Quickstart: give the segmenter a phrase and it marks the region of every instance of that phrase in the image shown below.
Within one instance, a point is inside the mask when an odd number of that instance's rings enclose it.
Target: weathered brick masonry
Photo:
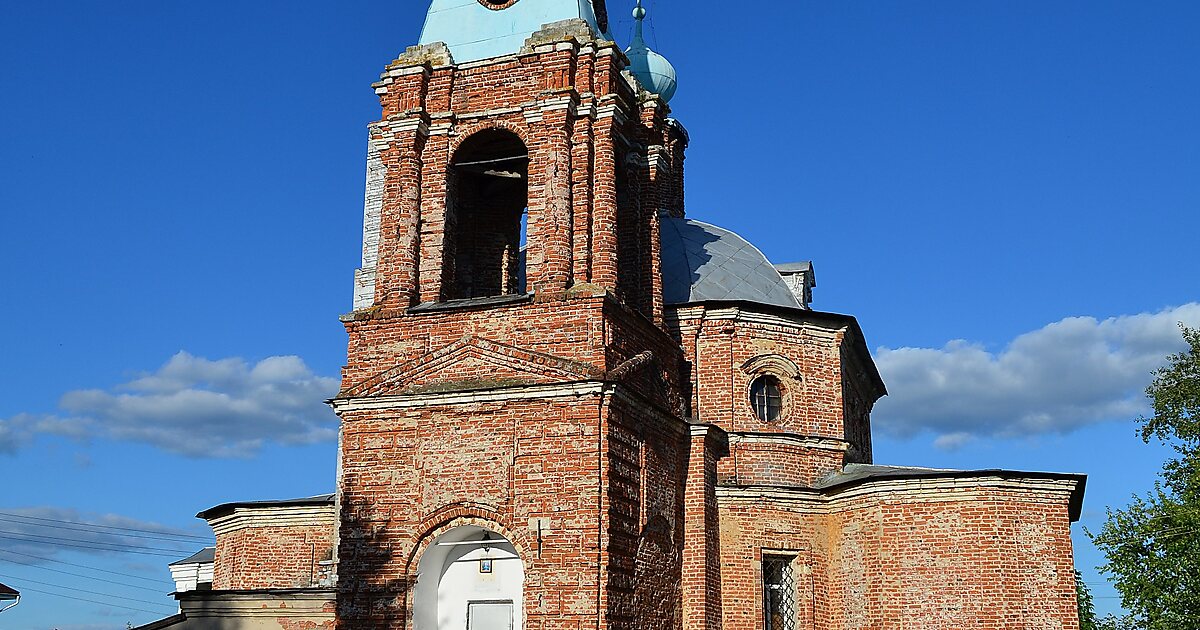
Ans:
[[[299,589],[313,611],[324,605],[317,587],[336,583],[336,624],[343,630],[613,629],[694,630],[1077,629],[1070,527],[1081,511],[1083,476],[1005,471],[949,471],[873,465],[869,412],[886,392],[855,318],[807,308],[815,276],[787,283],[756,249],[735,234],[685,218],[683,171],[688,135],[654,86],[675,89],[662,64],[650,76],[640,35],[628,56],[610,40],[603,1],[435,1],[422,40],[388,65],[375,87],[383,117],[369,126],[362,268],[355,273],[354,310],[341,318],[350,339],[341,390],[331,404],[342,420],[336,498],[220,506],[205,513],[218,535],[213,599],[241,597],[239,589]],[[571,19],[521,28],[540,10]]]
[[[310,588],[326,585],[332,580],[333,535],[337,518],[331,495],[274,503],[238,503],[222,505],[202,512],[197,516],[208,521],[216,536],[214,571],[212,588],[219,591]]]
[[[339,627],[408,627],[421,617],[415,583],[436,578],[421,570],[423,555],[456,528],[477,527],[509,540],[523,562],[522,621],[527,628],[765,628],[765,559],[787,561],[789,628],[1074,628],[1069,522],[1077,478],[958,476],[871,467],[870,408],[885,393],[856,322],[849,317],[738,300],[665,303],[659,217],[684,218],[682,168],[687,136],[664,103],[622,74],[623,53],[579,23],[563,23],[534,32],[518,54],[458,64],[440,44],[412,48],[391,64],[376,87],[384,117],[371,127],[370,175],[363,270],[356,310],[344,318],[350,341],[342,392],[334,404],[344,422],[340,474]],[[779,417],[763,417],[749,404],[755,382],[766,374],[778,385]],[[495,231],[506,215],[491,209],[527,203],[527,246],[518,254],[516,231]],[[490,175],[512,180],[480,189],[461,169],[497,163]]]

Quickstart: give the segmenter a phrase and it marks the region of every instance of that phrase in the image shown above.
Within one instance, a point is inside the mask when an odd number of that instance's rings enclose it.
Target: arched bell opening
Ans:
[[[446,225],[444,258],[443,299],[450,300],[520,294],[527,292],[520,271],[522,245],[525,239],[525,216],[528,203],[528,150],[517,134],[501,129],[487,129],[470,136],[457,149],[450,164],[447,186]]]
[[[478,526],[468,525],[452,529],[436,538],[425,551],[418,564],[418,577],[413,593],[413,612],[414,630],[519,630],[524,627],[522,605],[524,573],[523,562],[513,545],[501,535]]]

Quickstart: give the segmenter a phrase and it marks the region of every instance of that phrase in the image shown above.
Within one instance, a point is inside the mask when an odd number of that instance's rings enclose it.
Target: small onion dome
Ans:
[[[643,31],[643,21],[648,13],[639,0],[632,14],[635,19],[635,29],[632,43],[625,53],[630,62],[629,69],[645,90],[659,95],[664,102],[669,102],[676,92],[677,82],[675,70],[666,58],[650,49],[644,40]]]

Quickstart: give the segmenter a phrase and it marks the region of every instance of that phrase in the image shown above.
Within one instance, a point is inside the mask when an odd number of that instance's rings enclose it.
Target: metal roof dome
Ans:
[[[645,90],[651,93],[658,94],[664,102],[669,102],[676,92],[677,86],[677,78],[675,69],[665,57],[649,48],[644,39],[643,32],[643,21],[647,13],[639,0],[634,10],[635,26],[633,41],[625,53],[630,63],[628,68]]]
[[[663,217],[660,230],[661,250],[661,269],[665,304],[673,305],[710,300],[746,301],[793,308],[802,308],[780,274],[757,248],[735,233],[713,225],[689,219]]]

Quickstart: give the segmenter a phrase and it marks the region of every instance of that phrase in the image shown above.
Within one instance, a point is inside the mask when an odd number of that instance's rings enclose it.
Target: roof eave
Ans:
[[[195,514],[197,518],[208,520],[231,514],[240,508],[302,507],[311,506],[334,505],[334,494],[329,494],[297,499],[273,501],[252,501],[232,502],[218,505]]]
[[[836,491],[877,481],[893,479],[919,479],[997,477],[1005,479],[1042,479],[1060,481],[1067,480],[1075,482],[1069,501],[1069,514],[1072,522],[1078,521],[1081,515],[1086,487],[1087,474],[1077,473],[1036,472],[1001,469],[982,469],[980,470],[919,470],[887,473],[865,476],[832,483],[819,489],[822,493],[830,494]]]

